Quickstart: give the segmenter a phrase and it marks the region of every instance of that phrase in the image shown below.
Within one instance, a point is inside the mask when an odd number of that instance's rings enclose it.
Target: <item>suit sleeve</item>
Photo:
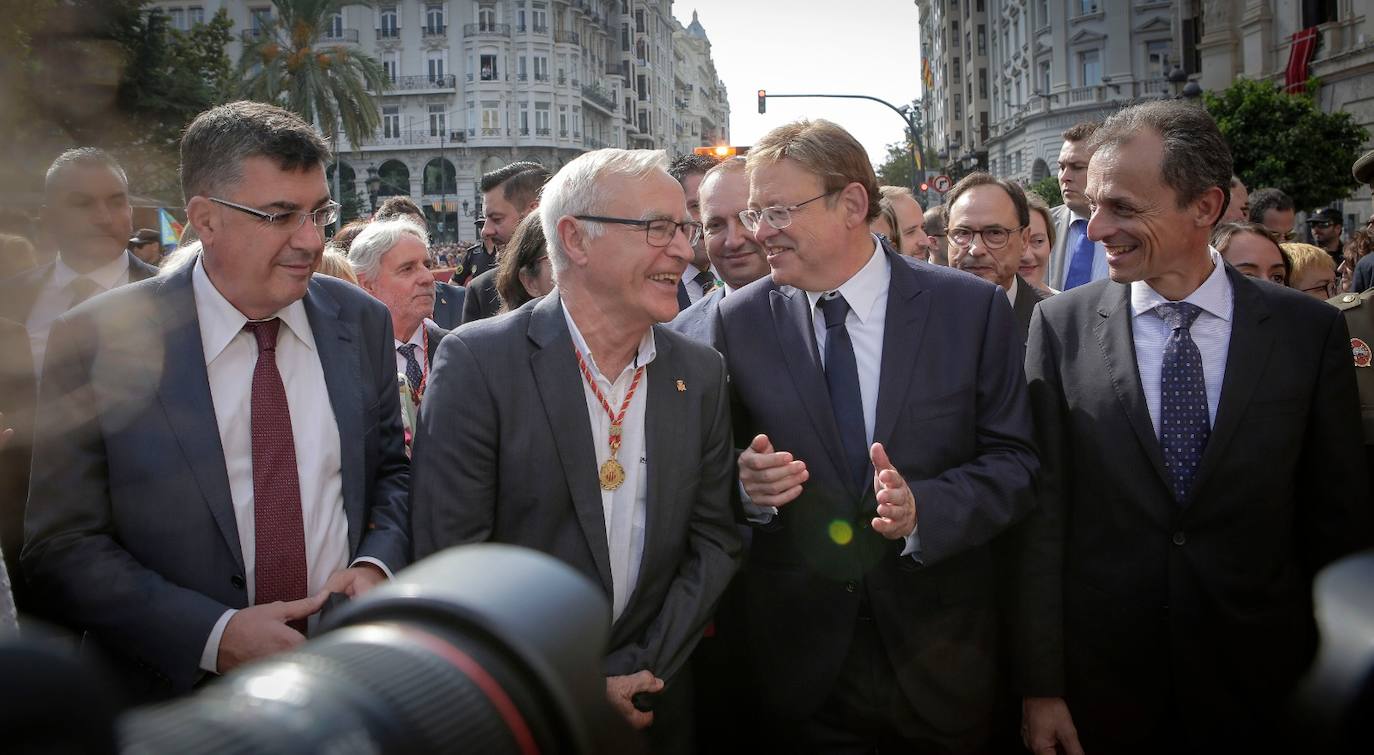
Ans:
[[[735,481],[734,462],[724,364],[717,361],[717,387],[709,407],[709,422],[702,438],[701,466],[696,473],[700,481],[689,524],[687,552],[666,594],[661,610],[639,641],[612,651],[603,662],[608,675],[621,675],[647,669],[661,679],[671,680],[687,660],[701,636],[702,631],[738,567],[742,552],[742,539],[735,525],[729,490]]]
[[[176,585],[140,563],[118,541],[112,509],[108,455],[103,427],[105,402],[117,400],[100,396],[91,383],[97,349],[93,324],[63,319],[53,327],[39,397],[29,503],[25,518],[26,542],[20,559],[34,594],[78,629],[90,631],[104,643],[121,650],[149,665],[179,688],[188,689],[200,675],[200,659],[213,626],[230,607],[193,590]]]
[[[1071,492],[1064,479],[1070,454],[1068,420],[1054,332],[1037,308],[1031,322],[1025,367],[1040,459],[1040,469],[1036,508],[1009,535],[1009,564],[1015,579],[1011,592],[1011,619],[1014,660],[1020,695],[1030,697],[1060,697],[1064,695],[1063,597],[1064,531]]]
[[[434,361],[413,444],[413,470],[411,497],[415,554],[417,560],[454,545],[488,541],[494,530],[497,476],[498,423],[494,399],[477,360],[461,336],[452,334],[441,342]]]
[[[1031,419],[1022,359],[1023,347],[1017,339],[1009,303],[999,288],[989,292],[982,343],[978,345],[979,352],[976,385],[975,453],[969,461],[949,469],[932,479],[909,481],[915,497],[922,560],[927,566],[984,544],[1025,515],[1033,505],[1033,487],[1039,464],[1032,438]]]
[[[371,489],[366,492],[368,504],[364,518],[365,528],[355,558],[368,557],[381,561],[393,573],[408,565],[411,549],[408,503],[410,480],[410,465],[405,453],[403,427],[393,348],[395,341],[390,320],[379,308],[374,343],[378,344],[371,390],[374,397],[367,403],[376,407],[375,414],[369,421],[376,421],[379,436],[377,465]]]
[[[459,323],[464,324],[482,319],[481,310],[481,294],[480,287],[473,285],[471,279],[467,286],[465,295],[463,299],[462,315]],[[475,276],[472,280],[476,280]]]

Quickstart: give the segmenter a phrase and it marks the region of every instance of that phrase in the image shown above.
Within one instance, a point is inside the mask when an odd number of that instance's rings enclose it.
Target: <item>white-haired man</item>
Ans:
[[[604,661],[609,699],[631,724],[648,731],[656,752],[691,749],[681,670],[738,562],[741,546],[730,508],[734,470],[724,366],[717,352],[658,325],[677,315],[677,287],[701,228],[687,214],[683,190],[666,172],[663,153],[606,149],[584,154],[564,167],[543,189],[540,211],[557,287],[536,306],[461,328],[440,344],[416,440],[412,503],[417,558],[460,543],[495,541],[535,548],[561,559],[605,588],[613,623]],[[635,693],[660,693],[652,714],[631,705]]]

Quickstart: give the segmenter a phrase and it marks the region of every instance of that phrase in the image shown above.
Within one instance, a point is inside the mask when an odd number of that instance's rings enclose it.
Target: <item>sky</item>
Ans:
[[[914,0],[798,0],[786,3],[760,0],[674,0],[673,13],[686,27],[695,9],[711,43],[712,57],[729,94],[731,141],[736,145],[749,145],[773,127],[801,118],[823,118],[841,124],[862,143],[874,163],[882,162],[887,144],[902,141],[905,126],[900,116],[878,103],[862,100],[819,98],[769,98],[764,116],[757,113],[757,90],[793,94],[861,94],[883,99],[898,107],[919,97],[918,13]]]

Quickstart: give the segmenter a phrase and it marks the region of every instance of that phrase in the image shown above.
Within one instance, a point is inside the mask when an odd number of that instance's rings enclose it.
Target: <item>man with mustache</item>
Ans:
[[[54,325],[40,392],[22,565],[34,591],[50,600],[63,620],[85,633],[86,649],[105,656],[126,686],[127,700],[153,700],[187,692],[205,677],[304,643],[309,621],[331,592],[359,596],[407,564],[410,549],[406,508],[409,468],[404,454],[391,319],[383,305],[349,282],[312,274],[323,254],[323,231],[339,214],[324,177],[329,148],[315,128],[282,108],[238,101],[203,112],[188,126],[181,144],[181,179],[190,220],[204,250],[181,269],[107,293],[71,310]]]

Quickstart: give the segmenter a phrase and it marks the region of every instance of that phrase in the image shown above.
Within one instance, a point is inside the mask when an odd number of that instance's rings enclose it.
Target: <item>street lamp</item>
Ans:
[[[368,176],[365,183],[369,196],[372,214],[377,211],[377,199],[380,188],[382,182],[378,170],[374,165],[370,165],[367,170]]]

